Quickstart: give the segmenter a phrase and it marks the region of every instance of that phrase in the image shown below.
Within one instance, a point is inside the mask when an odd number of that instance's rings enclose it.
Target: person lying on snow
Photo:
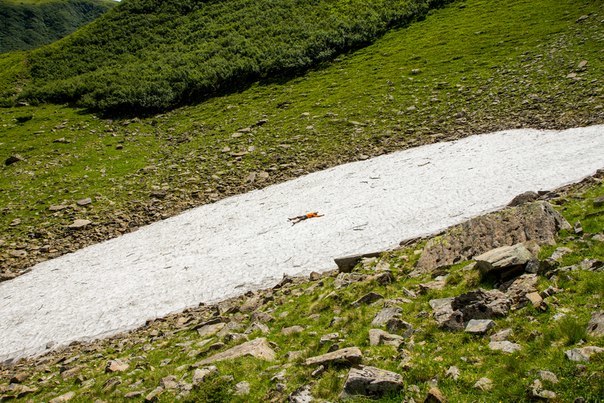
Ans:
[[[307,219],[321,217],[324,215],[319,215],[318,212],[311,212],[304,215],[299,216],[287,219],[291,222],[292,222],[292,226],[298,223]]]

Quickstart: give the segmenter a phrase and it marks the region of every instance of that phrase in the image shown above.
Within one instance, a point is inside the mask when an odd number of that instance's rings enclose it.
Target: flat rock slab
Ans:
[[[477,320],[473,319],[468,322],[465,329],[465,332],[473,334],[481,335],[486,333],[495,326],[495,322],[491,320],[485,319]]]
[[[242,357],[248,356],[267,361],[274,361],[276,355],[265,338],[260,338],[253,340],[234,347],[225,351],[214,355],[197,363],[200,366],[209,364],[220,361],[236,359]]]
[[[349,347],[351,348],[346,348],[318,356],[313,357],[306,359],[305,363],[307,366],[318,365],[346,365],[350,366],[359,364],[362,360],[362,353],[360,349],[356,347]]]
[[[349,372],[348,377],[345,383],[342,397],[362,395],[363,396],[378,397],[388,393],[398,392],[404,388],[403,377],[399,374],[374,367],[368,366],[361,366],[358,368],[352,368]]]
[[[519,266],[524,266],[530,261],[535,258],[531,252],[522,244],[516,244],[511,246],[505,246],[494,249],[475,257],[476,263],[476,268],[484,274],[495,272],[501,272]]]
[[[551,189],[584,178],[601,168],[604,151],[604,125],[561,131],[507,131],[465,138],[458,141],[428,145],[336,167],[196,208],[122,236],[37,265],[28,274],[0,283],[0,361],[43,352],[50,341],[56,346],[68,345],[71,341],[110,335],[143,325],[148,320],[203,303],[212,303],[257,289],[273,287],[284,275],[305,275],[334,269],[334,257],[374,252],[398,245],[401,240],[438,232],[450,226],[505,205],[516,195],[527,190]],[[292,226],[286,218],[317,210],[325,216]],[[485,223],[483,233],[490,250],[495,239]],[[471,249],[471,256],[485,252]],[[513,238],[509,242],[516,243],[524,240]]]

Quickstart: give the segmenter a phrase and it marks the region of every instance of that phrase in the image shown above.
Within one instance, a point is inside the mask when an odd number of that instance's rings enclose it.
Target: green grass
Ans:
[[[109,0],[4,0],[0,4],[0,17],[2,21],[0,28],[0,53],[16,50],[27,50],[50,43],[67,35],[98,17],[116,4],[116,2]],[[11,99],[4,92],[4,87],[1,82],[6,78],[2,77],[0,82],[0,100]],[[6,73],[0,73],[1,76]]]
[[[600,56],[604,33],[596,15],[602,12],[602,4],[552,0],[499,2],[492,0],[471,0],[434,11],[424,21],[390,32],[371,46],[339,58],[329,65],[284,83],[257,83],[247,90],[156,116],[132,121],[100,119],[81,110],[62,106],[44,105],[0,109],[0,146],[3,160],[13,153],[22,155],[27,161],[0,169],[0,207],[0,256],[6,268],[21,269],[35,262],[107,238],[194,206],[337,164],[421,144],[462,137],[474,133],[518,127],[565,127],[604,122],[601,99],[603,63]],[[17,81],[28,80],[23,53],[0,55],[0,62]],[[65,230],[73,218],[89,218],[97,225],[92,231],[74,234]],[[85,208],[75,207],[56,213],[48,212],[49,205],[73,202],[91,196],[95,203]],[[585,71],[577,71],[579,82],[565,77],[582,60],[590,61]],[[231,135],[237,130],[255,125],[261,118],[269,122],[237,138]],[[160,202],[149,195],[156,188],[167,188],[168,196]],[[245,179],[252,173],[267,172],[270,177],[249,183]],[[8,254],[17,247],[25,247],[27,258],[13,258]],[[594,15],[581,23],[574,22],[582,14]],[[18,124],[20,117],[32,115],[32,120]],[[18,226],[9,225],[16,219],[22,220]]]
[[[322,345],[318,340],[325,334],[336,332],[340,333],[338,347],[358,346],[364,353],[363,363],[402,374],[407,388],[403,393],[380,398],[384,402],[400,402],[404,397],[422,400],[434,379],[449,401],[478,401],[482,402],[529,401],[527,390],[541,369],[554,372],[560,381],[557,385],[543,381],[545,389],[556,392],[559,401],[571,401],[580,395],[588,401],[598,401],[603,393],[604,356],[598,354],[580,366],[565,359],[564,350],[587,345],[604,346],[604,339],[587,335],[585,331],[590,315],[601,303],[604,287],[593,291],[589,285],[604,280],[604,273],[578,270],[541,278],[538,286],[541,291],[551,285],[563,289],[553,297],[546,298],[549,308],[545,311],[536,310],[530,305],[511,312],[507,317],[497,319],[495,331],[512,328],[511,340],[523,346],[520,352],[508,355],[487,349],[488,338],[440,330],[431,317],[430,299],[452,296],[480,287],[488,288],[489,284],[477,284],[477,272],[466,269],[467,261],[451,267],[449,275],[459,280],[442,290],[420,295],[408,302],[398,302],[403,310],[403,319],[411,323],[417,332],[399,351],[389,346],[369,346],[368,337],[371,320],[382,307],[381,303],[353,308],[350,303],[370,291],[381,293],[387,299],[406,298],[401,288],[416,289],[419,283],[429,281],[431,276],[409,278],[422,244],[382,255],[379,260],[387,263],[395,276],[395,283],[383,286],[369,279],[378,261],[359,265],[354,272],[367,276],[362,281],[336,289],[334,277],[324,277],[321,284],[308,282],[263,294],[269,298],[261,310],[269,313],[276,319],[269,323],[270,333],[264,336],[258,332],[250,334],[250,339],[263,336],[274,344],[277,355],[276,363],[247,358],[217,363],[218,372],[185,397],[185,401],[216,401],[257,402],[271,400],[282,401],[300,386],[310,384],[313,396],[336,402],[349,370],[344,367],[329,368],[317,378],[310,375],[314,369],[302,365],[306,358],[327,352],[333,342]],[[175,317],[153,323],[130,334],[103,341],[84,349],[76,347],[49,357],[48,362],[37,365],[25,363],[21,368],[0,372],[0,387],[14,371],[27,371],[30,377],[26,384],[38,387],[40,391],[25,397],[37,400],[47,400],[70,391],[76,391],[75,401],[87,401],[91,399],[120,400],[127,392],[140,390],[149,394],[165,376],[173,375],[185,382],[191,382],[194,363],[214,353],[197,344],[202,341],[193,326],[212,316],[212,308],[192,309],[189,314],[194,320],[183,328],[175,326]],[[592,185],[587,193],[574,200],[564,202],[560,207],[568,219],[586,219],[599,209],[592,207],[593,198],[604,195],[604,185]],[[576,260],[601,258],[602,242],[585,238],[583,246],[576,250]],[[115,358],[129,360],[130,368],[125,373],[104,374],[105,362]],[[243,397],[233,395],[234,384],[242,381],[251,383],[251,394]],[[493,380],[493,390],[485,393],[472,387],[482,376]],[[235,313],[225,315],[231,320],[241,322],[243,330],[252,322],[248,314]],[[77,377],[63,380],[58,371],[83,365]],[[282,335],[281,328],[299,324],[305,328],[302,333],[289,336]],[[285,369],[285,390],[280,390],[271,378]],[[460,369],[459,380],[448,379],[444,373],[453,365]],[[556,248],[574,241],[575,235],[563,233]],[[174,400],[177,392],[165,391],[158,400],[168,402]],[[109,380],[118,377],[120,383],[112,389],[106,386]],[[301,351],[299,358],[287,359],[290,351]],[[604,226],[597,224],[593,233],[602,233]],[[404,369],[400,365],[406,355],[410,358]],[[583,212],[573,209],[577,204],[585,205]],[[560,313],[567,315],[557,320],[553,318]],[[238,343],[228,341],[225,349]],[[414,384],[419,394],[408,388]],[[210,344],[219,340],[215,336]],[[355,398],[360,402],[370,400]]]

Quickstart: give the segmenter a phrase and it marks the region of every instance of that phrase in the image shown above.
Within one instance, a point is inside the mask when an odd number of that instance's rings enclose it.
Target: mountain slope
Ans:
[[[225,91],[237,90],[259,78],[290,77],[338,54],[370,43],[393,26],[400,26],[426,14],[430,8],[444,4],[447,0],[383,0],[368,2],[358,0],[316,1],[284,0],[225,0],[197,2],[190,0],[169,1],[149,0],[128,0],[112,12],[58,44],[33,52],[30,57],[33,84],[26,93],[27,98],[61,103],[70,102],[105,112],[137,113],[169,109],[180,104],[191,103]]]
[[[0,52],[4,52],[16,50],[27,50],[56,41],[95,19],[113,7],[117,3],[107,0],[62,0],[40,1],[24,1],[2,0],[0,4],[0,19],[3,23],[0,27]]]

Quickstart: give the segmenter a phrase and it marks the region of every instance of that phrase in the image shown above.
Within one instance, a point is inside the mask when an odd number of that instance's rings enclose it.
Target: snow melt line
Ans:
[[[559,131],[515,130],[470,137],[456,141],[429,145],[331,168],[293,180],[196,208],[166,220],[141,228],[137,231],[37,265],[28,274],[0,284],[0,361],[44,352],[48,342],[57,346],[76,340],[86,340],[137,327],[149,319],[165,315],[202,302],[213,302],[275,284],[284,274],[297,275],[333,269],[333,257],[385,249],[404,239],[435,232],[506,204],[514,196],[524,191],[550,189],[582,179],[604,166],[604,125]],[[287,218],[317,210],[325,216],[292,226]]]

